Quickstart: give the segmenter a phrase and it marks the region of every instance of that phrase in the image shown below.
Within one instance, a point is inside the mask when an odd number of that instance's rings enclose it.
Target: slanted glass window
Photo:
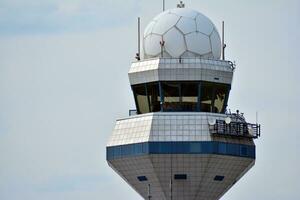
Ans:
[[[210,82],[198,82],[161,82],[161,88],[158,82],[154,82],[136,85],[133,85],[132,88],[135,98],[138,113],[140,114],[152,112],[157,112],[161,111],[161,98],[162,98],[163,102],[162,107],[164,112],[178,112],[182,111],[187,112],[205,112],[224,113],[227,102],[229,91],[231,86],[227,84],[216,83]],[[201,87],[198,87],[200,83]]]
[[[157,83],[150,83],[148,84],[147,85],[147,92],[149,99],[150,108],[150,112],[156,112],[160,111],[160,99],[159,84]]]
[[[132,86],[133,91],[135,96],[138,112],[139,113],[148,113],[149,111],[149,106],[148,99],[146,91],[146,88],[144,84],[140,84],[142,85],[138,85]]]
[[[180,111],[182,110],[180,106],[180,85],[181,84],[177,83],[165,82],[167,83],[162,83],[162,87],[164,99],[163,110],[166,111]]]
[[[221,85],[216,85],[215,88],[215,95],[214,104],[214,108],[213,112],[220,113],[222,113],[224,111],[225,107],[225,99],[227,94],[228,88],[226,85],[223,85],[219,84]]]
[[[182,83],[181,86],[181,91],[182,99],[181,106],[183,111],[197,111],[198,93],[198,83]]]
[[[213,98],[213,89],[214,84],[205,82],[201,84],[201,112],[212,112]]]

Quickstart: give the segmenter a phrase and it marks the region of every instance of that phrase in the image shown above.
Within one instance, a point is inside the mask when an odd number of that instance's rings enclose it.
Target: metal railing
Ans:
[[[226,123],[225,120],[216,120],[216,122],[214,125],[210,126],[210,130],[212,134],[218,135],[229,136],[245,137],[252,138],[256,138],[260,137],[260,125],[258,124],[252,124],[244,122],[234,122]]]

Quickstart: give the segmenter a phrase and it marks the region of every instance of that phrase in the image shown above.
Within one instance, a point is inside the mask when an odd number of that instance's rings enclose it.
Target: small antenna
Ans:
[[[165,11],[165,0],[163,0],[163,11]]]
[[[141,56],[140,51],[140,17],[138,17],[138,53],[136,53],[136,57],[135,57],[139,62],[140,58],[140,54]]]
[[[150,189],[151,185],[149,183],[148,186],[148,200],[151,200],[152,196],[151,195],[151,189],[150,191],[151,187]]]
[[[256,111],[256,124],[258,124],[258,111]]]
[[[163,58],[163,52],[164,48],[163,50],[165,43],[165,42],[162,38],[162,41],[160,41],[161,51],[161,58]]]
[[[225,24],[224,26],[224,21],[222,21],[222,50],[221,48],[222,54],[222,60],[225,60],[225,51],[226,45],[224,41],[224,28]]]
[[[171,159],[171,167],[170,174],[171,172],[170,183],[170,200],[173,200],[173,183],[172,178],[173,180],[173,161],[172,157],[173,159],[172,155],[173,154],[170,155]]]
[[[184,5],[183,1],[179,1],[181,2],[178,4],[177,3],[177,8],[185,8],[185,3]]]

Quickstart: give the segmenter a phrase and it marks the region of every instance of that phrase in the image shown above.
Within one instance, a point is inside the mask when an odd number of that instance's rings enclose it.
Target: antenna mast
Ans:
[[[258,124],[258,111],[256,111],[256,124]]]
[[[152,196],[151,195],[151,190],[150,189],[151,185],[149,183],[148,186],[148,200],[151,200]]]
[[[224,41],[224,21],[222,21],[222,50],[221,48],[222,54],[222,60],[225,60],[225,51],[226,45]]]
[[[170,200],[173,200],[173,180],[172,182],[173,176],[173,165],[172,160],[173,162],[172,155],[170,155],[171,161],[171,170],[170,185]]]
[[[163,0],[163,11],[165,11],[165,0]]]
[[[184,5],[183,1],[179,1],[181,2],[178,4],[177,3],[177,8],[185,8],[185,3]]]
[[[165,42],[163,39],[161,42],[160,40],[161,52],[161,56],[163,59],[163,53]]]
[[[135,57],[139,62],[140,58],[140,54],[141,56],[140,51],[140,17],[138,17],[138,52],[136,53],[136,57]]]

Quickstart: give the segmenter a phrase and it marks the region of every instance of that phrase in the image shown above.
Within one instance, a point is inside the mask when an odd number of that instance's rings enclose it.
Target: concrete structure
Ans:
[[[166,11],[153,20],[146,29],[144,36],[145,59],[133,63],[129,71],[129,78],[137,107],[136,114],[122,119],[117,120],[113,133],[107,145],[107,162],[123,179],[145,199],[160,200],[194,200],[198,199],[211,200],[218,199],[250,169],[255,164],[255,146],[253,139],[258,137],[260,133],[260,126],[256,124],[248,124],[242,114],[237,113],[233,114],[226,111],[227,104],[233,76],[234,66],[230,61],[220,60],[221,44],[219,35],[215,27],[209,19],[195,11],[181,7]],[[190,34],[201,34],[209,40],[209,48],[202,37],[186,37]],[[169,31],[176,31],[181,34],[166,35]],[[193,43],[193,48],[190,48],[189,43]],[[160,44],[160,52],[156,46]],[[157,39],[148,39],[153,36]],[[183,39],[183,43],[177,41]],[[207,35],[203,34],[206,30]],[[214,49],[216,46],[219,50]]]

